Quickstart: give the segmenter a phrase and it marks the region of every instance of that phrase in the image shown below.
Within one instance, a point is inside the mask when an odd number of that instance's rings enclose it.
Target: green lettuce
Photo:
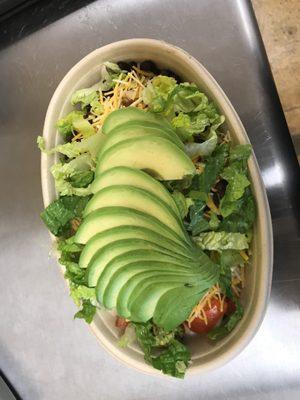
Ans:
[[[79,307],[82,303],[83,300],[89,300],[95,302],[96,300],[95,288],[90,288],[86,286],[82,285],[72,285],[70,288],[70,295],[74,301],[75,304]]]
[[[251,229],[256,216],[256,206],[254,198],[251,191],[249,187],[247,187],[244,194],[240,199],[235,202],[235,209],[230,215],[226,217],[220,222],[219,229],[225,231],[229,232],[233,232],[248,233]]]
[[[89,153],[94,160],[96,160],[96,155],[106,139],[106,136],[100,132],[94,134],[94,135],[80,141],[69,142],[64,144],[60,144],[53,148],[48,150],[46,148],[45,140],[42,136],[38,136],[37,141],[38,146],[41,151],[47,154],[51,154],[60,153],[67,156],[69,158],[74,158],[84,153]]]
[[[207,335],[208,338],[214,341],[219,340],[223,338],[229,334],[236,326],[241,319],[242,319],[244,312],[243,308],[239,301],[235,298],[236,311],[231,315],[224,318],[221,325],[211,330]]]
[[[95,130],[88,120],[84,118],[84,112],[80,111],[72,111],[66,116],[58,120],[56,125],[59,132],[64,138],[67,141],[73,133],[81,133],[84,137],[88,137],[95,134]]]
[[[118,79],[122,72],[118,65],[110,62],[106,62],[101,65],[100,72],[101,80],[97,83],[90,87],[78,90],[72,95],[71,100],[72,105],[80,104],[81,108],[84,109],[90,104],[92,108],[92,111],[97,114],[101,114],[102,108],[98,102],[99,96],[99,92],[106,91],[110,89],[114,86],[114,79]]]
[[[155,112],[162,112],[165,110],[170,93],[172,92],[176,85],[176,80],[173,78],[159,75],[155,77],[148,83],[146,87],[143,91],[143,99],[144,103],[148,105],[151,110]]]
[[[91,189],[89,184],[87,187],[81,187],[77,185],[77,187],[72,184],[72,179],[78,178],[78,174],[90,171],[94,169],[95,165],[89,154],[85,153],[73,159],[67,163],[60,163],[54,164],[51,168],[51,172],[55,180],[55,185],[56,189],[61,196],[71,195],[84,196],[91,194]]]
[[[220,250],[218,251],[229,249],[241,250],[249,248],[247,237],[245,234],[221,231],[217,232],[211,231],[209,232],[201,233],[194,239],[199,247],[203,250]]]
[[[83,319],[89,324],[92,322],[96,312],[96,306],[92,304],[90,300],[83,300],[82,303],[82,307],[74,316],[74,318],[78,318]]]
[[[220,210],[223,217],[227,217],[231,214],[237,210],[238,205],[237,201],[242,198],[246,188],[250,186],[250,182],[247,176],[247,160],[251,153],[251,145],[239,145],[231,148],[229,156],[229,165],[221,172],[221,177],[227,181],[228,183],[225,194],[221,201],[220,206]]]
[[[200,156],[208,156],[212,154],[212,153],[215,149],[217,145],[218,139],[217,132],[216,132],[218,128],[225,120],[224,116],[220,116],[218,120],[215,124],[210,127],[208,135],[202,143],[186,143],[185,148],[187,153],[191,159],[194,159]]]
[[[51,233],[57,236],[70,236],[71,226],[71,221],[75,218],[80,218],[85,207],[90,197],[67,196],[63,196],[56,200],[46,207],[44,211],[41,214],[41,218]]]
[[[136,337],[139,344],[144,352],[145,360],[155,368],[160,370],[164,373],[179,378],[183,378],[191,357],[189,350],[177,339],[181,337],[183,332],[181,327],[177,327],[173,331],[167,332],[160,328],[158,328],[149,321],[146,323],[134,323]]]
[[[186,217],[188,213],[189,209],[189,208],[193,203],[193,202],[190,198],[186,197],[180,192],[177,190],[175,190],[172,194],[172,196],[176,204],[182,219]]]
[[[189,195],[192,199],[199,198],[203,199],[207,199],[208,194],[215,183],[218,177],[223,169],[227,159],[229,149],[227,144],[220,144],[215,150],[212,155],[207,158],[204,170],[203,172],[194,176],[190,189]]]
[[[208,220],[204,218],[204,210],[206,206],[206,202],[200,199],[195,199],[193,204],[190,208],[189,212],[190,222],[188,226],[187,227],[188,231],[191,231],[193,237],[194,236],[199,235],[201,232],[209,230],[210,226]]]

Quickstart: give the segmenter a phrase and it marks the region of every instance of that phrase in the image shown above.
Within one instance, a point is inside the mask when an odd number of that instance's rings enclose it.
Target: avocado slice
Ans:
[[[153,175],[158,179],[163,180],[174,180],[181,179],[187,175],[193,175],[195,172],[195,166],[187,154],[171,142],[161,137],[149,136],[145,136],[126,140],[116,144],[103,153],[98,161],[95,174],[98,175],[111,168],[122,165],[144,170]]]
[[[151,269],[149,267],[148,269],[131,275],[119,290],[116,300],[116,306],[117,314],[125,318],[131,318],[131,313],[129,307],[129,302],[133,300],[132,294],[136,292],[140,286],[142,284],[152,279],[159,281],[159,276],[168,274],[168,277],[170,274],[170,279],[175,276],[176,278],[181,277],[181,282],[184,282],[184,278],[197,274],[197,268],[188,269],[185,265],[184,269],[178,267],[173,264],[168,265],[165,263],[161,265],[160,270],[157,270],[157,266],[153,265]],[[119,274],[127,275],[126,266],[123,271],[121,270],[114,275],[113,279],[119,280],[118,275]],[[148,263],[151,265],[151,262]]]
[[[87,269],[88,285],[92,287],[96,286],[99,278],[101,279],[101,276],[106,266],[111,260],[120,255],[127,253],[131,251],[144,250],[148,250],[153,252],[153,257],[155,256],[154,251],[155,250],[161,254],[165,254],[169,256],[173,260],[174,264],[178,263],[185,264],[179,257],[178,259],[172,255],[172,252],[154,243],[149,242],[145,240],[139,239],[125,239],[123,240],[119,240],[115,242],[107,244],[107,245],[97,251],[91,260],[89,264]]]
[[[122,166],[119,166],[108,170],[96,177],[92,184],[91,189],[94,194],[105,187],[117,185],[129,185],[143,189],[147,190],[158,197],[169,205],[178,216],[180,216],[177,206],[169,192],[165,189],[163,185],[152,177],[143,171],[134,168]]]
[[[148,111],[147,112],[133,107],[128,107],[111,112],[106,118],[102,128],[102,132],[107,135],[114,129],[119,126],[132,121],[150,122],[158,124],[162,126],[166,126],[167,128],[172,129],[172,125],[163,117]]]
[[[158,302],[163,295],[169,291],[176,288],[183,289],[186,287],[197,287],[199,284],[199,274],[187,275],[173,275],[173,276],[167,275],[160,275],[148,278],[146,282],[140,284],[140,285],[131,295],[129,299],[128,306],[131,315],[130,320],[137,322],[146,322],[152,318]]]
[[[149,135],[153,136],[162,137],[169,140],[177,146],[184,151],[185,149],[184,145],[176,135],[171,133],[166,129],[164,129],[158,125],[150,126],[144,125],[134,122],[127,122],[126,124],[119,126],[110,132],[105,142],[98,153],[98,159],[107,150],[114,145],[125,140],[133,138],[144,137]]]
[[[140,272],[155,269],[157,274],[162,270],[174,273],[186,273],[186,264],[189,262],[185,259],[175,257],[170,253],[162,252],[159,250],[140,249],[127,252],[121,255],[116,257],[108,263],[102,272],[98,280],[96,291],[98,300],[107,308],[114,308],[116,305],[117,296],[120,290],[130,277]]]
[[[108,229],[93,236],[86,244],[81,253],[79,260],[79,267],[83,268],[87,268],[88,265],[95,253],[106,245],[115,241],[125,239],[143,239],[153,243],[159,244],[162,247],[172,252],[177,257],[179,256],[183,258],[185,257],[192,260],[195,255],[192,250],[188,247],[181,246],[175,242],[149,229],[143,227],[129,226],[124,225]]]
[[[113,186],[107,187],[97,192],[88,203],[83,214],[83,218],[95,210],[110,206],[125,207],[140,211],[150,215],[158,219],[163,223],[170,227],[175,232],[185,240],[190,241],[186,234],[181,220],[165,202],[159,199],[160,198],[143,189],[127,185],[117,185]]]
[[[119,226],[128,225],[147,228],[173,241],[182,246],[188,246],[193,249],[194,245],[185,241],[172,230],[156,218],[148,214],[132,209],[124,207],[106,207],[92,212],[83,220],[75,235],[75,242],[77,243],[86,244],[88,240],[98,233],[111,228]]]

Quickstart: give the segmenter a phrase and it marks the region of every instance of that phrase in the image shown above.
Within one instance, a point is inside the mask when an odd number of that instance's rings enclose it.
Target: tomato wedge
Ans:
[[[224,301],[223,309],[221,309],[221,304],[219,300],[213,299],[211,302],[211,307],[207,306],[204,307],[204,311],[207,319],[207,324],[204,320],[197,317],[193,320],[189,326],[190,330],[196,333],[207,333],[211,330],[220,322],[224,315],[227,311],[228,305],[226,301]]]

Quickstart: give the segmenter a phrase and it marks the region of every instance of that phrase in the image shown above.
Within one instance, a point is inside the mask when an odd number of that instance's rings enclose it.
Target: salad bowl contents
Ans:
[[[226,114],[212,98],[211,89],[204,90],[183,72],[163,68],[163,63],[133,52],[133,58],[114,54],[110,60],[105,52],[91,69],[91,84],[85,87],[81,84],[68,94],[68,75],[62,82],[50,104],[45,124],[44,137],[38,137],[38,144],[42,152],[42,168],[45,209],[40,216],[54,237],[63,271],[69,285],[71,295],[79,309],[74,317],[82,318],[89,324],[106,348],[123,361],[145,371],[150,371],[149,365],[165,374],[180,378],[184,377],[186,370],[204,366],[208,368],[226,361],[240,350],[229,343],[245,324],[248,340],[258,326],[263,315],[269,288],[271,254],[269,214],[264,192],[254,163],[249,171],[252,150],[243,132],[242,140],[237,140]],[[187,57],[182,51],[157,41],[131,40],[124,44],[148,42]],[[259,276],[261,267],[267,268],[265,280],[257,288],[253,282]],[[266,255],[261,255],[256,245],[265,233]],[[54,120],[59,138],[53,147]],[[260,303],[252,306],[254,295]],[[263,216],[259,209],[265,207]],[[147,364],[143,366],[141,356]]]

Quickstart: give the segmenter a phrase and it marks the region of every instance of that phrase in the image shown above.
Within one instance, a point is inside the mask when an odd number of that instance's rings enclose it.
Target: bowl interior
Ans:
[[[111,44],[97,50],[90,54],[73,67],[63,80],[57,89],[50,103],[45,122],[44,135],[49,147],[57,144],[60,140],[55,128],[55,121],[72,110],[70,103],[70,97],[76,89],[87,87],[95,83],[99,78],[99,65],[105,61],[137,61],[152,60],[161,68],[172,70],[185,81],[194,82],[216,103],[220,111],[226,118],[226,127],[230,132],[234,142],[243,144],[249,142],[247,135],[238,117],[229,101],[219,86],[202,65],[185,52],[175,47],[159,41],[144,39],[134,39]],[[213,343],[198,335],[190,335],[186,340],[192,354],[192,364],[188,373],[210,369],[222,364],[232,358],[245,347],[257,330],[264,315],[270,287],[272,267],[272,235],[269,210],[265,192],[254,155],[249,162],[249,167],[253,190],[257,205],[257,217],[255,226],[252,247],[253,256],[250,264],[246,269],[246,285],[242,295],[241,301],[245,308],[245,316],[236,329],[223,340]],[[145,372],[154,373],[160,373],[145,364],[141,350],[137,346],[133,345],[126,349],[120,349],[117,344],[118,338],[118,331],[114,325],[114,314],[104,311],[99,311],[90,327],[102,343],[112,354],[126,363]],[[54,156],[42,155],[42,173],[43,193],[45,205],[49,204],[56,196],[54,185],[49,169],[55,160]]]

